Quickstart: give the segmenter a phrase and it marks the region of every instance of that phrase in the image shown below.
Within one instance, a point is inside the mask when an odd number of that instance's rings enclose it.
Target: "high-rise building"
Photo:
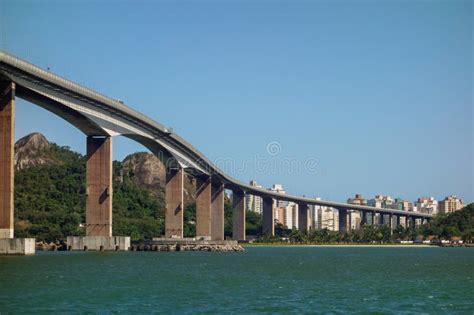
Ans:
[[[414,206],[412,202],[399,198],[395,198],[395,201],[392,207],[393,209],[397,210],[410,211],[414,211]]]
[[[350,222],[349,220],[350,228],[353,229],[359,229],[362,217],[360,211],[358,211],[350,210],[349,214]],[[355,198],[349,198],[347,201],[348,204],[359,205],[367,205],[367,200],[363,198],[361,194],[355,194]]]
[[[370,206],[380,208],[392,208],[393,204],[394,206],[395,201],[391,196],[387,195],[375,195],[375,197],[376,198],[367,200],[367,205]]]
[[[399,210],[409,211],[413,211],[413,203],[410,202],[401,198],[395,198],[395,199],[388,195],[376,195],[374,199],[371,199],[367,200],[367,205],[379,208],[385,208]]]
[[[297,206],[296,204],[292,202],[288,202],[288,204],[285,208],[284,206],[285,212],[285,217],[286,227],[290,229],[296,228],[297,226]]]
[[[257,213],[262,214],[263,208],[263,201],[261,197],[252,195],[250,194],[246,194],[246,209]],[[253,180],[249,182],[251,186],[259,188],[263,188],[262,186],[258,185],[256,181]]]
[[[416,207],[417,211],[422,213],[433,214],[433,215],[438,213],[438,201],[432,197],[420,197],[416,202]]]
[[[324,206],[318,206],[313,206],[314,216],[314,227],[317,229],[326,229],[336,231],[338,231],[339,214],[338,211],[330,207]],[[316,200],[321,200],[321,198],[317,197]]]
[[[274,208],[274,219],[279,223],[286,227],[287,226],[286,217],[286,208],[282,207],[277,207],[279,208]]]
[[[443,200],[439,202],[439,212],[442,213],[451,213],[459,210],[463,208],[464,206],[463,200],[458,198],[454,195],[449,195],[451,196],[448,196]]]

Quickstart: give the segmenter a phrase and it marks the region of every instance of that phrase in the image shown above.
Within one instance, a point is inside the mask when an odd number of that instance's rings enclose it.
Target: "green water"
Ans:
[[[35,257],[0,257],[0,313],[139,313],[314,313],[318,312],[331,313],[457,313],[474,314],[474,249],[464,248],[378,248],[362,247],[358,248],[326,247],[250,247],[243,253],[221,253],[187,252],[168,253],[150,252],[97,253],[89,252],[39,252]]]

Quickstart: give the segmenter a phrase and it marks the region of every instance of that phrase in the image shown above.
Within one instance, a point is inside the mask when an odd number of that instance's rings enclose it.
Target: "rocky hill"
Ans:
[[[123,172],[129,172],[130,176],[138,186],[142,187],[148,190],[153,194],[158,197],[164,196],[164,192],[166,172],[163,162],[154,155],[146,152],[139,152],[127,156],[123,161]],[[193,178],[186,176],[184,186],[184,200],[185,206],[193,202],[196,197],[196,184]]]
[[[15,161],[16,169],[19,170],[27,168],[32,166],[36,166],[45,164],[49,164],[55,162],[51,156],[49,156],[47,151],[51,146],[47,139],[40,133],[33,133],[18,140],[15,144]]]

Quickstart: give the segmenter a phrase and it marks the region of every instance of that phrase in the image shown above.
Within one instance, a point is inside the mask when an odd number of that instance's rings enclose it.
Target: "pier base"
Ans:
[[[35,238],[0,238],[0,255],[35,255]]]
[[[130,247],[130,237],[120,236],[114,236],[110,237],[102,236],[69,236],[67,238],[68,250],[77,251],[128,251]]]

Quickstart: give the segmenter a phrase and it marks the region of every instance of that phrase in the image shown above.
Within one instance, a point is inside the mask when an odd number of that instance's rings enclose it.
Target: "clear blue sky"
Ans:
[[[211,159],[232,159],[236,165],[249,164],[246,170],[233,173],[242,180],[256,179],[265,186],[281,182],[290,193],[341,201],[358,192],[367,197],[380,193],[413,200],[422,195],[444,198],[447,194],[456,194],[468,201],[474,201],[473,174],[473,1],[128,1],[20,1],[2,0],[0,6],[1,47],[40,66],[118,99],[175,130]],[[86,139],[78,130],[40,108],[19,99],[17,111],[17,138],[34,131],[40,131],[56,143],[84,152]],[[317,172],[282,172],[257,174],[254,156],[275,160],[277,164],[288,158],[303,163],[306,159],[318,159]],[[114,143],[114,157],[118,159],[143,148],[129,140],[118,137]],[[281,146],[281,153],[272,159],[266,152],[267,143],[277,141]]]

